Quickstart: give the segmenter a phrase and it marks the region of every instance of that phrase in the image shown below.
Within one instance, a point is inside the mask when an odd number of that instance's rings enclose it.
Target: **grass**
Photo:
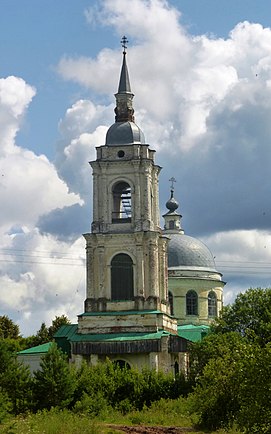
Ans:
[[[0,434],[41,434],[113,434],[122,433],[116,428],[107,425],[146,425],[175,426],[191,428],[196,421],[189,417],[185,406],[185,400],[181,398],[177,400],[161,400],[152,404],[151,408],[145,408],[141,411],[133,411],[129,412],[125,415],[109,407],[98,416],[92,416],[86,413],[76,413],[66,410],[61,411],[56,409],[49,411],[43,411],[36,414],[30,414],[24,417],[11,418],[4,423],[0,425]],[[215,434],[225,434],[226,431],[220,430]],[[237,434],[237,431],[227,431],[228,434]],[[205,434],[201,431],[195,431],[194,434]]]

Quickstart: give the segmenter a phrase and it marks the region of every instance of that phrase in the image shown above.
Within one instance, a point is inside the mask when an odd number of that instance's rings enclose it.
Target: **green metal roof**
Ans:
[[[47,353],[53,343],[54,342],[50,342],[44,344],[23,350],[17,353],[17,354],[22,355],[39,354],[43,353]]]
[[[162,336],[171,335],[176,335],[164,330],[160,330],[156,332],[150,332],[124,333],[90,334],[92,333],[85,334],[81,334],[77,333],[77,324],[71,324],[69,325],[64,325],[58,330],[54,336],[58,342],[60,338],[65,338],[72,342],[89,341],[89,342],[122,341],[149,340],[156,339],[161,339]],[[175,336],[185,337],[183,338],[188,339],[188,337],[183,336],[179,333]]]
[[[140,340],[155,339],[159,339],[163,336],[169,335],[170,333],[162,330],[157,332],[149,333],[115,333],[101,334],[103,333],[95,334],[81,334],[77,333],[77,327],[76,323],[71,325],[63,325],[57,332],[54,336],[57,340],[61,338],[66,338],[70,341],[75,342],[86,341],[90,342],[121,341],[131,341]]]
[[[85,334],[81,334],[77,333],[78,324],[69,324],[61,326],[54,336],[58,342],[60,338],[65,338],[72,342],[84,342],[82,341],[95,342],[131,341],[142,340],[154,340],[161,339],[162,336],[170,335],[172,333],[162,330],[151,333],[126,333],[90,334],[92,333]],[[194,325],[190,324],[186,325],[178,326],[178,336],[183,338],[192,342],[197,342],[201,340],[209,331],[209,326],[205,325]],[[112,312],[105,312],[102,314],[112,314]],[[151,311],[152,313],[157,312],[161,313],[159,311]],[[135,311],[139,314],[141,312]],[[125,314],[122,311],[121,314]],[[89,313],[92,315],[94,313]]]
[[[206,325],[194,325],[190,324],[188,325],[184,325],[178,326],[178,335],[183,338],[192,342],[197,342],[201,341],[204,336],[209,332],[210,327]]]
[[[76,331],[78,326],[77,324],[68,324],[66,325],[62,325],[54,335],[54,338],[61,338],[63,337],[68,338],[73,335]]]
[[[80,342],[84,341],[93,342],[103,342],[126,341],[150,340],[162,339],[160,338],[163,336],[169,335],[170,333],[163,331],[159,331],[154,333],[125,333],[119,334],[121,333],[101,334],[74,334],[71,338],[71,342]]]

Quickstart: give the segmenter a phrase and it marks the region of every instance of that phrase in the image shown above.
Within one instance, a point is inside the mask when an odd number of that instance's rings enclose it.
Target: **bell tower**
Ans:
[[[159,224],[158,177],[161,168],[154,161],[155,152],[145,142],[144,134],[135,122],[134,116],[133,101],[126,59],[127,38],[122,37],[123,57],[118,90],[116,94],[115,123],[108,129],[105,144],[96,148],[96,160],[90,163],[93,171],[93,220],[90,233],[84,234],[86,240],[87,270],[87,296],[85,302],[85,312],[79,317],[78,332],[112,333],[117,331],[129,332],[157,331],[159,327],[177,333],[176,321],[170,315],[167,281],[167,248],[168,238],[162,234]],[[121,313],[126,313],[125,320],[120,320],[116,317]],[[107,321],[99,320],[100,315],[106,313]]]

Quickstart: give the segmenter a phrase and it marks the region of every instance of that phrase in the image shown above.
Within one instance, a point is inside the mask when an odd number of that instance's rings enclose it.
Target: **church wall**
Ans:
[[[139,308],[138,301],[123,301],[119,304],[110,302],[111,296],[111,262],[113,257],[119,253],[124,253],[129,255],[133,262],[134,290],[134,296],[149,300],[149,304],[145,301],[141,308],[144,309],[158,309],[168,312],[167,301],[167,273],[165,268],[166,260],[167,238],[161,236],[159,232],[150,231],[146,232],[141,232],[121,234],[84,234],[87,241],[87,299],[94,300],[99,300],[103,299],[107,306],[100,306],[98,302],[91,307],[86,311],[105,310],[127,310]],[[153,301],[156,296],[159,305],[153,305]]]
[[[125,332],[129,333],[146,332],[153,333],[163,329],[177,334],[177,325],[175,321],[172,317],[165,314],[142,311],[143,313],[130,311],[124,314],[119,314],[120,309],[117,310],[117,306],[114,306],[115,311],[111,311],[108,315],[99,315],[99,313],[92,315],[80,315],[78,318],[78,332],[81,334],[97,334],[101,333],[105,334],[112,333],[121,333]]]
[[[168,337],[163,337],[161,344],[161,351],[157,352],[139,353],[131,354],[127,353],[113,354],[90,354],[87,356],[76,354],[72,354],[71,363],[73,363],[79,368],[84,359],[90,366],[94,366],[107,360],[107,359],[113,362],[121,360],[129,364],[131,368],[141,371],[147,367],[152,370],[159,371],[166,373],[170,373],[174,374],[174,367],[176,362],[180,372],[187,373],[188,363],[188,357],[186,352],[178,353],[168,353]]]
[[[210,325],[214,318],[208,316],[208,295],[210,291],[215,291],[217,298],[217,313],[221,311],[223,302],[222,298],[223,290],[223,285],[221,281],[207,280],[203,280],[192,278],[175,278],[169,277],[168,284],[169,291],[173,294],[173,314],[177,319],[179,324],[203,324]],[[198,315],[186,315],[186,295],[189,290],[194,290],[198,295]]]

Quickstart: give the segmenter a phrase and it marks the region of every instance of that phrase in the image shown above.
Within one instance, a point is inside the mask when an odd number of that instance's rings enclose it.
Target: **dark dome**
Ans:
[[[116,145],[129,144],[140,143],[144,144],[145,140],[144,135],[140,128],[133,122],[128,121],[126,122],[117,122],[112,125],[108,130],[106,136],[106,145]]]
[[[179,207],[179,203],[176,201],[174,197],[171,197],[166,203],[166,208],[170,210],[169,211],[173,212],[174,211]]]
[[[170,239],[168,249],[168,267],[199,267],[210,270],[216,271],[215,263],[212,254],[205,244],[204,244],[199,240],[195,238],[182,234],[170,234],[166,234]]]

